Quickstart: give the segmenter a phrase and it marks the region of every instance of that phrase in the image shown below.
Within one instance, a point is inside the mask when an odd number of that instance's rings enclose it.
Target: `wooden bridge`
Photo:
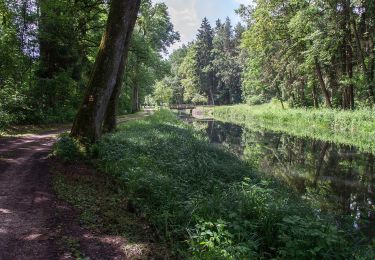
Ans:
[[[172,104],[168,106],[170,107],[168,108],[175,110],[192,110],[197,108],[198,107],[213,107],[210,105],[202,105],[186,104]]]
[[[170,107],[168,108],[175,110],[187,110],[194,109],[198,106],[197,105],[189,104],[172,104],[168,106]]]

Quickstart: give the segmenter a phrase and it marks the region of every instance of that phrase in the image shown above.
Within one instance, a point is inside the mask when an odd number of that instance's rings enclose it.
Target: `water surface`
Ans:
[[[371,153],[361,152],[358,148],[306,138],[295,137],[284,133],[278,133],[265,129],[250,129],[242,126],[211,120],[199,120],[180,113],[180,117],[205,133],[211,142],[224,146],[243,159],[248,161],[262,173],[279,179],[319,211],[326,212],[334,216],[339,221],[350,220],[355,227],[362,230],[371,238],[375,237],[375,155]]]

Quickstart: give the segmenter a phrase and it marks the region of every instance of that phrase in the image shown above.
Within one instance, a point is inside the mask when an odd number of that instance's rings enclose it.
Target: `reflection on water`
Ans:
[[[222,144],[241,157],[254,165],[264,174],[271,175],[280,179],[294,190],[313,206],[319,210],[333,214],[340,220],[351,216],[354,225],[363,230],[371,237],[375,237],[375,209],[374,205],[375,197],[374,193],[375,179],[375,156],[370,153],[359,152],[356,148],[319,141],[306,138],[298,138],[287,134],[271,132],[267,130],[262,131],[249,129],[236,125],[212,121],[198,121],[185,116],[185,120],[191,123],[197,128],[205,132],[212,143]]]

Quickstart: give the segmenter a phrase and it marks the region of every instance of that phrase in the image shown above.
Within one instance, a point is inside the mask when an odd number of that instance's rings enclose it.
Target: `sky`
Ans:
[[[235,14],[234,10],[238,8],[242,2],[242,4],[250,4],[252,0],[155,0],[155,2],[163,2],[167,4],[175,30],[181,34],[181,41],[173,46],[171,50],[175,49],[182,45],[192,41],[195,37],[200,26],[201,22],[204,17],[207,17],[213,27],[215,25],[215,21],[219,18],[224,20],[227,16],[231,18],[233,25],[240,21],[239,17]]]

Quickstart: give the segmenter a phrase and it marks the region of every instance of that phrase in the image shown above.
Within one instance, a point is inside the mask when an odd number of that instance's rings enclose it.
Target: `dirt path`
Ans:
[[[58,254],[54,241],[54,204],[54,197],[51,190],[50,177],[48,170],[47,157],[53,144],[55,135],[51,133],[43,135],[30,135],[25,137],[0,139],[0,249],[0,259],[56,259]]]
[[[29,135],[21,137],[5,138],[0,138],[0,260],[69,259],[82,259],[84,255],[92,259],[128,259],[122,249],[122,245],[115,239],[97,234],[93,234],[79,226],[74,209],[65,203],[57,199],[54,193],[52,185],[52,176],[49,170],[52,160],[48,158],[59,130],[51,133],[38,135]]]
[[[145,241],[136,241],[127,237],[103,233],[93,233],[81,227],[79,218],[74,208],[61,200],[57,199],[53,187],[52,169],[61,164],[49,158],[53,144],[56,139],[57,134],[64,130],[52,130],[47,133],[26,135],[17,137],[0,138],[0,260],[19,260],[84,259],[98,260],[113,259],[163,259],[167,257],[152,257],[161,254],[159,248],[149,244],[150,235],[144,235]],[[84,172],[88,172],[90,176],[95,176],[94,170],[86,167],[78,167],[74,165],[61,165],[61,172],[66,172],[75,181],[75,176],[79,176]],[[123,118],[124,122],[144,117],[147,113]],[[144,224],[134,216],[134,225]],[[144,246],[152,248],[148,250],[138,248]],[[128,212],[118,212],[126,216]]]

